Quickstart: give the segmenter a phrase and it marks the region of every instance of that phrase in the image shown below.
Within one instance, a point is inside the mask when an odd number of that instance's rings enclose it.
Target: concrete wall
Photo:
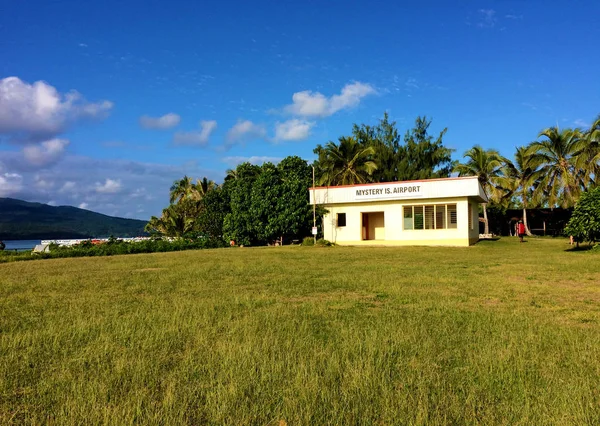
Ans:
[[[324,218],[324,238],[341,245],[434,245],[467,246],[478,240],[478,203],[466,197],[455,197],[457,198],[384,201],[372,201],[361,203],[354,202],[341,204],[323,205],[329,212]],[[432,204],[436,205],[451,204],[457,204],[457,229],[403,230],[403,216],[402,205],[420,205],[422,204]],[[382,236],[382,240],[363,240],[362,213],[383,212],[384,230],[373,229],[375,237]],[[337,226],[337,213],[346,213],[346,227]],[[472,206],[472,229],[469,229],[468,206],[470,202]],[[380,228],[381,224],[377,218],[374,224],[369,226]]]

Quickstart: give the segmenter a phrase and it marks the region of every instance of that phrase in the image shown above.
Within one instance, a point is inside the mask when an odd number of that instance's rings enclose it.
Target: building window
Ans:
[[[457,227],[457,208],[456,204],[449,204],[451,205],[447,205],[447,228],[450,229],[456,229]]]
[[[472,205],[470,202],[468,205],[468,221],[469,229],[473,230],[473,212]]]
[[[337,216],[337,226],[340,227],[345,227],[346,225],[346,213],[338,213]]]
[[[450,204],[446,205],[425,205],[403,206],[403,230],[423,230],[446,229],[457,229],[457,208],[456,204]]]

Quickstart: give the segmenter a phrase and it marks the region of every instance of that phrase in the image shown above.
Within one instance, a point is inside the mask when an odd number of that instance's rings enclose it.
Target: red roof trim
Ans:
[[[315,187],[310,187],[309,190],[339,188],[344,188],[365,186],[380,185],[389,185],[398,184],[419,182],[442,181],[454,180],[471,179],[478,179],[478,176],[461,176],[463,177],[440,178],[424,179],[418,180],[400,181],[388,182],[368,183],[362,184],[342,185],[338,185]]]

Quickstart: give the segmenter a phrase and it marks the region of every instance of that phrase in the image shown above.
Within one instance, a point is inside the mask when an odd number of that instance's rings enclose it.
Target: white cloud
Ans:
[[[496,17],[496,11],[492,9],[481,9],[477,12],[479,12],[479,17],[480,21],[477,24],[478,27],[483,28],[491,28],[495,26],[497,20]]]
[[[49,190],[53,188],[54,188],[55,183],[51,180],[45,179],[39,176],[34,177],[36,178],[34,183],[35,187],[41,190]]]
[[[87,204],[89,203],[83,202],[79,204],[78,208],[83,209],[87,209],[89,205]]]
[[[8,135],[15,139],[22,139],[29,142],[47,139],[61,133],[71,124],[81,119],[90,118],[103,118],[109,113],[113,106],[111,101],[102,101],[98,103],[88,103],[77,91],[72,91],[66,94],[61,94],[52,86],[42,81],[38,81],[32,84],[27,83],[16,77],[8,77],[0,80],[0,134]]]
[[[266,129],[261,125],[256,124],[249,120],[239,120],[227,133],[226,140],[227,144],[231,145],[231,144],[252,139],[264,138],[266,134]]]
[[[28,145],[23,148],[23,154],[28,163],[37,166],[44,166],[56,162],[64,153],[69,143],[69,141],[65,139],[59,139],[55,138],[41,143]]]
[[[591,126],[591,124],[584,120],[580,118],[574,121],[574,125],[578,127],[585,128],[587,128]]]
[[[108,194],[114,194],[120,192],[122,188],[121,180],[114,180],[107,178],[104,184],[97,182],[95,186],[95,190],[97,193]]]
[[[261,156],[252,156],[248,157],[240,156],[229,156],[228,157],[224,157],[221,161],[227,164],[232,167],[234,167],[242,163],[247,162],[252,163],[250,164],[260,165],[264,163],[269,162],[276,164],[280,162],[283,159],[279,157]]]
[[[376,92],[375,88],[370,84],[358,82],[354,82],[343,87],[340,94],[333,95],[329,98],[319,92],[305,91],[294,93],[292,97],[293,103],[284,107],[284,111],[290,114],[307,117],[324,117],[329,116],[341,110],[351,108],[356,106],[360,103],[361,99]]]
[[[20,191],[23,187],[23,179],[22,175],[15,173],[2,173],[0,170],[0,197],[6,197],[14,194]]]
[[[73,193],[76,187],[76,183],[72,181],[66,181],[62,186],[59,191],[59,193]]]
[[[172,128],[180,124],[181,120],[180,115],[173,113],[169,113],[159,117],[152,117],[145,115],[139,118],[139,122],[141,126],[147,129],[159,130],[163,130]]]
[[[173,143],[176,145],[204,146],[208,144],[210,136],[213,133],[217,126],[217,123],[214,119],[209,121],[200,121],[200,125],[201,129],[198,131],[182,132],[178,132],[174,134]]]
[[[277,122],[275,125],[275,134],[274,141],[298,141],[306,139],[310,134],[310,129],[314,126],[314,122],[310,122],[298,119],[292,119],[281,123]]]

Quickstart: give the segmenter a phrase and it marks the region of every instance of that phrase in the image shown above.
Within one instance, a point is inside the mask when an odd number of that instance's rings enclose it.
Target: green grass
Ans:
[[[388,424],[600,424],[600,257],[597,251],[567,252],[566,240],[534,239],[520,245],[515,237],[464,248],[335,248],[299,247],[222,249],[93,258],[58,259],[0,264],[0,424],[257,424],[261,425]]]

